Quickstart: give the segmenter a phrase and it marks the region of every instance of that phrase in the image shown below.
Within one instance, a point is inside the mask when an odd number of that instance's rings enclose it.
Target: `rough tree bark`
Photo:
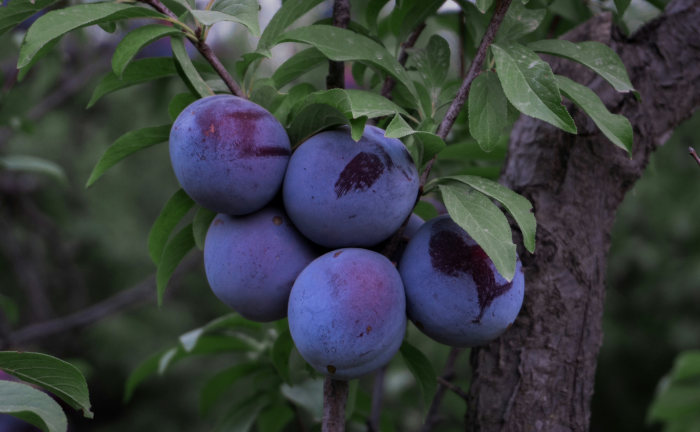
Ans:
[[[621,57],[635,86],[642,95],[641,103],[631,95],[619,95],[604,81],[585,68],[565,60],[552,60],[554,70],[592,88],[612,111],[626,115],[634,126],[635,137],[633,157],[629,157],[597,131],[591,120],[577,110],[571,110],[580,132],[576,136],[565,133],[545,123],[522,117],[514,127],[502,182],[532,200],[538,223],[536,254],[520,251],[526,278],[525,302],[515,325],[501,338],[487,346],[472,351],[473,376],[466,419],[467,430],[492,431],[584,431],[588,429],[597,356],[602,342],[602,320],[606,260],[615,213],[626,193],[640,177],[651,153],[669,137],[672,131],[700,105],[700,41],[700,0],[673,1],[662,15],[628,39],[613,27],[609,14],[597,17],[567,35],[570,40],[597,40],[610,45]]]

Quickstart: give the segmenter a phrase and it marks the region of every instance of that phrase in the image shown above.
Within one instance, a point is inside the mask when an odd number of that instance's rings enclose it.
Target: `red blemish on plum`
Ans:
[[[343,251],[339,251],[337,252],[332,256],[335,258],[337,258],[341,253],[342,255]]]
[[[477,318],[471,321],[476,324],[480,322],[486,308],[492,303],[494,299],[502,295],[510,289],[512,282],[497,286],[494,274],[489,264],[490,260],[481,247],[477,245],[469,246],[458,234],[451,231],[434,231],[430,237],[429,250],[432,267],[436,270],[451,277],[458,277],[463,273],[470,274],[474,280],[477,290],[480,312]]]
[[[353,190],[363,190],[367,189],[373,185],[383,173],[385,166],[377,155],[364,152],[360,152],[348,163],[340,174],[334,186],[337,198],[341,197]]]
[[[334,374],[336,371],[336,367],[332,365],[327,365],[327,367],[326,368],[329,373]]]
[[[273,224],[278,226],[282,224],[283,223],[283,219],[279,216],[275,216],[272,218]]]
[[[216,226],[223,224],[225,222],[221,219],[215,219],[213,223],[215,227]]]
[[[370,335],[368,334],[372,331],[372,327],[371,326],[367,326],[366,329],[365,328],[367,334]]]

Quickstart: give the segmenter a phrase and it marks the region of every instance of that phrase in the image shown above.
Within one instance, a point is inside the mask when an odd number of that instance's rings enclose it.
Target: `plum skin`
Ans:
[[[291,157],[283,185],[283,198],[287,212],[299,230],[308,238],[320,245],[331,248],[355,246],[372,246],[386,239],[397,230],[412,211],[418,193],[419,181],[418,172],[411,157],[400,140],[384,137],[384,131],[373,126],[366,126],[361,140],[354,142],[347,128],[322,132],[312,137],[301,145]]]
[[[269,207],[250,215],[233,217],[219,213],[212,222],[206,236],[204,250],[204,261],[206,277],[214,294],[223,302],[246,318],[254,321],[265,322],[277,320],[286,317],[289,293],[296,277],[316,256],[311,244],[296,231],[282,210]]]
[[[253,102],[231,95],[216,95],[200,99],[187,106],[179,115],[172,126],[169,145],[172,167],[181,186],[192,199],[202,206],[217,212],[233,215],[243,215],[261,209],[274,197],[282,183],[291,152],[289,139],[282,125],[266,110]]]
[[[329,252],[316,259],[298,276],[290,295],[288,311],[288,319],[291,335],[302,357],[319,372],[335,379],[345,380],[352,379],[373,371],[388,363],[400,347],[405,333],[406,325],[405,295],[402,282],[397,270],[387,258],[375,252],[357,248],[346,248]]]
[[[497,338],[513,323],[521,307],[524,294],[524,277],[520,260],[516,261],[516,271],[512,281],[508,282],[497,272],[493,263],[472,238],[446,214],[425,223],[410,241],[400,261],[399,270],[405,286],[408,317],[423,333],[443,344],[459,347],[483,345]]]

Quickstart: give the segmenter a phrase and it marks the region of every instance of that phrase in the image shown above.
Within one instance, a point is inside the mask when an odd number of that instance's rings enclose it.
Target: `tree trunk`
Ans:
[[[526,279],[525,302],[515,325],[499,339],[487,346],[472,350],[473,381],[470,388],[466,430],[493,431],[588,431],[597,355],[602,342],[602,320],[606,261],[615,214],[626,193],[640,177],[650,155],[700,103],[700,1],[673,1],[661,17],[649,23],[628,39],[613,27],[610,15],[597,16],[565,37],[573,41],[596,40],[610,45],[621,57],[643,100],[637,101],[633,95],[616,93],[606,82],[584,67],[562,59],[551,60],[554,71],[592,88],[612,112],[624,114],[632,123],[635,132],[633,157],[616,147],[599,132],[589,118],[575,108],[571,111],[579,128],[579,135],[570,135],[545,123],[529,118],[521,118],[514,127],[502,181],[533,202],[538,225],[536,253],[520,252]]]

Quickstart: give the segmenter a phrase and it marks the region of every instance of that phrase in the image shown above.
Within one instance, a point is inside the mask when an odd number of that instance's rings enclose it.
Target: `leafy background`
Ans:
[[[150,226],[177,187],[168,162],[167,146],[159,145],[138,153],[117,166],[87,191],[83,188],[95,163],[109,145],[127,131],[170,122],[166,108],[171,96],[188,90],[179,79],[160,80],[105,96],[89,110],[85,109],[101,75],[111,70],[110,57],[100,54],[112,51],[117,40],[96,27],[69,35],[18,84],[13,79],[21,30],[0,36],[0,156],[5,161],[0,176],[0,304],[6,327],[13,331],[49,317],[66,315],[143,282],[154,272],[146,242]],[[646,422],[646,414],[660,378],[670,370],[677,353],[700,346],[699,242],[697,189],[700,184],[700,170],[687,155],[686,147],[698,144],[698,114],[675,132],[671,140],[654,155],[647,173],[628,196],[618,215],[610,256],[603,346],[599,360],[591,430],[658,430]],[[229,312],[209,292],[198,255],[193,254],[173,279],[162,308],[156,308],[154,291],[138,308],[105,319],[89,327],[42,340],[32,347],[73,362],[87,376],[95,418],[89,421],[68,408],[72,430],[210,430],[238,412],[230,407],[255,401],[246,400],[272,373],[246,377],[204,417],[199,414],[199,391],[213,374],[247,358],[248,354],[237,352],[183,359],[159,376],[150,376],[140,384],[127,404],[123,402],[125,382],[135,368],[155,353],[176,346],[179,336]],[[401,355],[388,368],[383,430],[415,430],[421,422],[426,402]],[[496,179],[505,150],[505,140],[486,154],[468,139],[439,157],[436,174],[477,174]],[[592,13],[578,1],[554,1],[546,18],[557,36]],[[296,401],[301,417],[311,417],[319,402],[318,384],[312,381],[284,391],[284,397]],[[449,349],[431,342],[410,326],[409,341],[427,355],[438,372],[444,364]],[[621,24],[631,31],[659,11],[660,4],[634,1]],[[464,402],[448,391],[443,408],[446,419],[442,431],[461,430]],[[355,411],[358,419],[368,412],[372,380],[365,377],[356,388]],[[229,63],[255,44],[252,39],[249,47],[220,44],[214,48]],[[282,46],[273,51],[273,61],[264,61],[258,73],[268,77],[289,51]],[[455,29],[457,20],[448,15],[430,21],[426,35],[440,28]],[[459,359],[456,383],[466,389],[469,375],[466,351]],[[18,155],[36,157],[30,171],[12,169]],[[325,68],[320,65],[302,78],[308,82],[324,82]],[[308,24],[330,13],[325,3],[299,23]],[[169,44],[157,43],[148,47],[152,55],[169,54]],[[280,331],[273,325],[247,331],[261,336]],[[366,8],[365,2],[353,2],[354,11]],[[261,22],[270,18],[269,10],[263,9]],[[239,28],[233,37],[248,38]],[[359,419],[353,430],[364,430]],[[465,165],[464,154],[473,158]]]

